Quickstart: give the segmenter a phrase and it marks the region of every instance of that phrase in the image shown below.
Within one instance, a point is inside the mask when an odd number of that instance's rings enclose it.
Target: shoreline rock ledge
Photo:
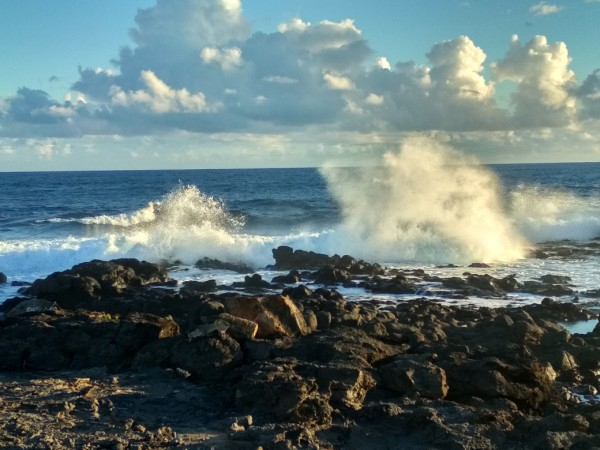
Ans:
[[[570,334],[560,323],[595,316],[582,305],[545,300],[542,304],[511,308],[463,308],[424,299],[385,304],[375,301],[349,302],[331,288],[311,290],[303,286],[258,296],[254,290],[218,294],[192,284],[178,292],[162,268],[144,261],[124,260],[86,262],[33,284],[23,295],[0,306],[0,448],[181,449],[435,449],[600,449],[600,401],[598,397],[600,366],[600,327],[587,334]]]

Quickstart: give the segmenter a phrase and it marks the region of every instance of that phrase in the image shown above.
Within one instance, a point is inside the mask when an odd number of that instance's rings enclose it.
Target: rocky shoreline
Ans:
[[[281,247],[274,250],[274,269],[290,272],[267,282],[245,266],[221,265],[243,274],[243,281],[224,288],[212,280],[177,284],[162,267],[138,260],[91,261],[52,275],[23,289],[22,295],[0,306],[0,447],[10,449],[147,449],[170,448],[203,449],[281,449],[302,448],[351,449],[600,449],[600,326],[586,334],[572,334],[560,324],[596,318],[596,313],[575,302],[559,302],[550,297],[574,294],[564,277],[549,276],[520,282],[513,275],[502,279],[465,272],[463,276],[437,280],[422,271],[394,271],[346,256],[329,256]],[[510,292],[526,292],[547,296],[539,305],[498,308],[471,308],[444,304],[433,296],[398,302],[369,301],[349,302],[334,289],[338,285],[358,285],[371,292],[419,294],[422,281],[438,283],[444,298],[484,297],[501,298]],[[198,267],[214,267],[221,262],[202,259]]]

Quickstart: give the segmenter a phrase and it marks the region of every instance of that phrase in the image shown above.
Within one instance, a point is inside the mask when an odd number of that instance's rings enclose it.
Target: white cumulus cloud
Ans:
[[[221,49],[214,47],[204,47],[201,52],[201,58],[206,64],[214,63],[219,64],[222,69],[226,71],[239,67],[243,65],[242,54],[241,50],[237,47],[225,48]]]
[[[333,90],[349,90],[353,89],[353,83],[349,78],[331,73],[325,73],[323,78],[329,88]]]
[[[177,90],[170,87],[163,81],[156,76],[152,71],[142,71],[141,76],[145,85],[148,90],[141,90],[125,92],[118,86],[114,87],[112,95],[112,103],[121,106],[126,107],[134,105],[141,105],[156,113],[162,114],[176,112],[192,112],[201,113],[211,111],[211,107],[208,105],[204,94],[200,92],[192,94],[185,88]]]
[[[576,100],[571,91],[575,84],[575,73],[569,68],[570,60],[566,44],[559,42],[550,45],[544,36],[536,36],[524,45],[515,34],[512,39],[509,51],[505,57],[492,66],[492,71],[496,79],[500,81],[509,80],[517,83],[517,87],[512,99],[515,109],[515,116],[523,126],[559,126],[569,124],[574,117],[576,110]]]

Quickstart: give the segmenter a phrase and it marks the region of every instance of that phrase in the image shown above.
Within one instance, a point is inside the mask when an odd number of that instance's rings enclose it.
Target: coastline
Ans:
[[[0,326],[2,419],[2,445],[8,448],[233,448],[590,448],[600,445],[600,400],[597,396],[600,347],[600,328],[585,334],[571,334],[561,324],[594,318],[597,314],[582,304],[544,299],[541,304],[491,309],[453,306],[425,298],[393,303],[376,301],[349,302],[335,290],[348,272],[386,290],[410,289],[412,274],[387,273],[383,267],[361,261],[281,248],[274,250],[275,266],[290,271],[287,278],[269,282],[248,274],[236,293],[215,293],[216,282],[186,282],[176,291],[164,268],[133,259],[84,263],[35,283],[26,291],[29,296],[5,302]],[[489,276],[466,277],[445,283],[457,296],[465,289],[488,289],[500,281]],[[313,289],[307,278],[309,274],[329,287]],[[272,292],[278,281],[285,285],[278,294]],[[557,290],[561,280],[548,279]]]

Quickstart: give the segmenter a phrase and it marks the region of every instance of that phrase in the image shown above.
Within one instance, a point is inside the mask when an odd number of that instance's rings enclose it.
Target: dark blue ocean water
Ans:
[[[0,270],[12,278],[30,280],[90,259],[130,256],[151,260],[178,259],[190,264],[202,256],[250,263],[258,269],[272,262],[270,248],[283,244],[326,253],[347,253],[367,259],[400,264],[433,264],[495,258],[495,249],[520,244],[521,238],[529,244],[566,239],[587,241],[600,235],[600,163],[496,165],[484,168],[497,176],[499,183],[490,195],[488,185],[468,172],[455,173],[448,179],[443,170],[416,187],[388,168],[369,168],[366,176],[336,177],[311,168],[293,169],[0,173]],[[520,267],[528,261],[521,258],[513,258]],[[596,268],[597,260],[584,262]],[[385,186],[383,190],[374,190],[372,185]],[[498,237],[496,246],[485,247]],[[415,189],[409,198],[402,194]]]

